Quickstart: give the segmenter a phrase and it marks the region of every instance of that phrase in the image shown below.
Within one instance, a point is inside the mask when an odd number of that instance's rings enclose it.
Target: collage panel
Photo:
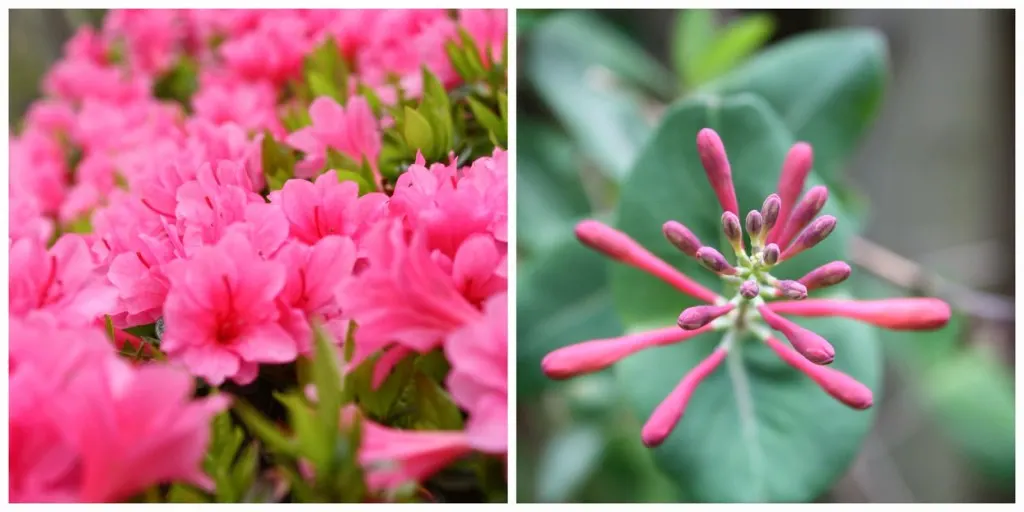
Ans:
[[[508,11],[495,9],[340,10],[336,9],[15,10],[10,12],[9,302],[9,501],[15,503],[506,503],[508,475]]]
[[[651,10],[539,11],[518,9],[517,19],[516,216],[516,492],[518,503],[668,503],[1013,502],[1015,476],[1013,222],[1013,125],[1014,14],[1005,10],[721,10]]]

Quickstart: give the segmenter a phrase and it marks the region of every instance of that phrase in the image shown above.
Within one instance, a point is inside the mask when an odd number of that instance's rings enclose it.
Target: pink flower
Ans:
[[[472,451],[467,435],[460,431],[410,431],[391,428],[380,425],[368,420],[362,420],[363,440],[359,450],[359,460],[366,470],[366,484],[372,490],[394,489],[409,482],[421,482]]]
[[[65,197],[68,179],[64,153],[58,141],[53,137],[39,130],[28,130],[10,140],[10,188],[11,196],[23,195],[32,196],[44,213],[56,213]]]
[[[298,76],[301,71],[303,59],[310,48],[305,32],[305,23],[293,13],[284,12],[262,19],[256,30],[226,41],[220,46],[219,51],[227,67],[238,76],[248,81],[267,80],[277,85],[281,85],[289,79]]]
[[[49,95],[78,104],[88,98],[118,104],[125,104],[145,98],[149,95],[151,81],[140,75],[129,75],[117,68],[82,59],[66,58],[55,65],[44,77],[43,90]]]
[[[24,238],[15,241],[10,248],[10,315],[23,317],[35,312],[47,314],[58,320],[62,325],[74,326],[87,325],[115,307],[117,292],[97,270],[88,246],[83,238],[75,235],[64,235],[48,250],[38,239]]]
[[[480,313],[460,294],[452,277],[440,269],[425,244],[425,237],[420,233],[414,233],[409,240],[404,229],[399,223],[382,221],[361,241],[367,255],[368,266],[338,289],[338,300],[346,314],[356,321],[354,365],[393,342],[417,352],[424,353],[439,346],[447,335],[480,317]]]
[[[386,212],[383,208],[387,201],[387,196],[379,193],[373,193],[360,197],[358,193],[358,185],[352,181],[339,182],[337,173],[329,172],[317,177],[314,183],[305,180],[293,179],[287,181],[274,202],[280,204],[291,226],[290,233],[296,239],[307,244],[313,244],[327,235],[343,235],[358,239],[370,223],[381,217]]]
[[[698,150],[714,192],[723,210],[723,231],[737,257],[735,266],[717,249],[705,245],[683,225],[670,219],[662,226],[667,242],[731,283],[736,295],[730,298],[723,297],[684,275],[639,245],[628,235],[591,219],[577,224],[576,236],[589,247],[613,259],[652,274],[686,294],[705,303],[682,311],[676,325],[612,339],[587,341],[551,352],[541,363],[545,373],[556,380],[603,369],[643,348],[680,342],[709,331],[726,331],[725,337],[712,354],[685,375],[677,387],[652,413],[641,434],[646,446],[658,446],[671,434],[700,382],[713,372],[742,339],[736,332],[751,331],[788,364],[806,374],[837,400],[859,410],[872,406],[871,391],[845,374],[816,365],[829,365],[837,355],[831,344],[819,335],[787,319],[781,315],[848,317],[891,329],[937,329],[948,323],[950,307],[938,299],[893,299],[877,301],[805,299],[809,291],[837,284],[849,277],[849,266],[839,261],[823,265],[798,281],[777,279],[770,273],[785,259],[815,246],[832,232],[837,219],[827,215],[814,219],[828,195],[824,187],[814,187],[800,204],[791,206],[810,168],[810,147],[800,143],[792,148],[784,166],[779,195],[771,194],[758,211],[750,211],[745,218],[752,249],[748,255],[744,244],[730,168],[721,139],[713,130],[705,128],[697,135]],[[784,333],[796,351],[788,349],[771,336],[771,329]],[[772,228],[785,224],[780,236],[770,241]],[[779,297],[792,300],[766,302]],[[790,245],[788,232],[796,238]]]
[[[361,95],[350,99],[346,107],[341,106],[329,97],[320,97],[313,101],[309,109],[312,125],[290,134],[286,140],[288,144],[306,153],[306,157],[296,168],[297,176],[304,178],[313,176],[325,166],[327,148],[336,150],[358,162],[367,160],[375,173],[381,146],[381,134],[375,117],[367,101]]]
[[[109,39],[122,39],[126,50],[128,62],[132,69],[146,75],[154,76],[170,69],[180,50],[180,43],[183,38],[183,28],[180,23],[180,11],[163,9],[128,9],[111,11],[105,20],[103,30],[105,36]]]
[[[268,130],[277,137],[283,137],[286,133],[277,114],[277,96],[278,92],[273,84],[268,82],[245,82],[235,79],[225,79],[211,78],[209,74],[200,76],[200,86],[191,99],[196,116],[216,124],[234,123],[250,132],[257,132]]]
[[[472,446],[479,451],[502,454],[507,452],[507,352],[507,297],[504,292],[490,298],[484,306],[484,315],[475,322],[467,325],[450,335],[444,346],[445,353],[452,367],[446,382],[455,402],[470,413],[465,432]]]
[[[472,37],[484,55],[481,56],[486,64],[493,64],[501,61],[503,51],[507,40],[508,22],[508,11],[503,9],[460,9],[459,14],[459,22]]]
[[[27,195],[12,195],[8,204],[9,218],[9,238],[11,242],[24,238],[31,238],[42,244],[47,244],[54,232],[54,224],[52,220],[44,216],[38,201],[35,197]]]
[[[244,221],[247,207],[251,204],[264,204],[263,198],[254,192],[246,169],[230,161],[219,161],[215,168],[209,164],[204,164],[197,172],[196,180],[183,184],[177,191],[176,217],[183,223],[183,242],[187,251],[218,241],[232,223]]]
[[[250,241],[241,233],[229,232],[216,245],[199,247],[191,260],[178,260],[167,266],[170,288],[164,307],[166,329],[161,346],[172,359],[180,361],[193,373],[218,386],[228,377],[241,384],[251,382],[257,375],[259,363],[281,363],[293,361],[298,353],[298,343],[280,323],[280,315],[275,301],[285,285],[286,271],[280,263],[264,260],[258,256]]]

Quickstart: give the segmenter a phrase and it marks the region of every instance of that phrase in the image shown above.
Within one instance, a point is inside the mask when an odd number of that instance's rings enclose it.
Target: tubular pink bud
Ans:
[[[769,235],[769,240],[780,243],[784,247],[789,240],[779,240],[799,195],[803,189],[807,177],[811,169],[813,161],[813,152],[811,146],[805,142],[798,142],[791,147],[784,160],[777,188],[780,200],[780,210],[777,223]]]
[[[812,222],[789,247],[785,250],[781,256],[783,260],[790,258],[804,251],[817,245],[832,233],[836,225],[836,218],[830,215],[823,215]]]
[[[793,300],[802,300],[807,298],[807,288],[802,284],[796,281],[788,280],[782,280],[778,282],[776,290],[778,295]]]
[[[741,284],[739,291],[740,295],[747,299],[752,299],[758,296],[760,290],[757,281],[753,280],[748,280]]]
[[[781,359],[792,367],[806,374],[825,391],[835,399],[852,408],[861,410],[869,408],[873,405],[873,394],[869,388],[851,377],[833,368],[814,365],[775,338],[768,338],[765,342]]]
[[[813,363],[821,365],[830,364],[834,359],[834,348],[821,336],[782,317],[764,304],[757,308],[767,325],[773,329],[782,333],[790,342],[793,347],[804,357]]]
[[[663,226],[663,234],[670,243],[685,254],[691,257],[696,257],[696,252],[702,245],[699,239],[687,228],[682,224],[676,221],[667,221]]]
[[[705,302],[714,303],[718,295],[680,272],[641,246],[634,240],[624,233],[595,220],[585,220],[578,223],[575,230],[578,239],[589,247],[616,260],[649,273],[687,294]]]
[[[752,239],[760,237],[761,234],[765,227],[764,219],[762,214],[756,210],[752,210],[746,215],[745,223],[746,231]]]
[[[738,204],[731,175],[731,170],[722,140],[714,130],[709,128],[704,128],[697,134],[697,146],[699,155],[709,181],[719,201],[723,211],[728,211],[738,215]]]
[[[776,242],[782,247],[787,247],[797,235],[801,233],[811,222],[824,206],[827,201],[828,195],[827,186],[817,186],[810,189],[792,210],[782,229],[772,241]]]
[[[705,267],[719,274],[730,275],[735,275],[737,271],[726,259],[719,251],[709,246],[704,246],[697,250],[696,257]]]
[[[780,217],[781,209],[781,200],[779,195],[773,193],[768,196],[764,202],[760,213],[764,221],[764,230],[770,232],[776,225]]]
[[[845,281],[851,274],[851,267],[846,263],[842,261],[833,261],[817,268],[808,273],[799,280],[809,291],[835,285]]]
[[[780,257],[780,251],[779,246],[773,243],[769,243],[763,250],[762,259],[765,264],[770,266],[775,265],[778,261]]]
[[[698,329],[705,326],[714,320],[730,312],[735,307],[732,303],[722,305],[703,305],[693,306],[682,311],[677,320],[677,325],[682,329],[690,331]]]
[[[733,246],[743,247],[742,230],[740,222],[736,214],[727,211],[722,214],[721,220],[724,233]]]
[[[951,314],[950,306],[944,301],[934,298],[892,298],[875,300],[829,299],[810,299],[799,302],[774,302],[768,306],[774,313],[810,317],[834,316],[854,319],[880,327],[896,330],[934,330],[944,327],[949,321]]]
[[[642,441],[648,447],[655,447],[661,444],[671,433],[682,417],[686,407],[693,393],[702,380],[714,371],[727,355],[727,351],[719,347],[687,374],[683,378],[677,386],[655,410],[642,428]]]
[[[561,380],[602,370],[630,355],[647,348],[682,342],[709,331],[710,327],[688,331],[680,330],[676,325],[659,329],[614,338],[593,340],[567,346],[549,353],[543,360],[541,364],[543,371],[549,378]]]

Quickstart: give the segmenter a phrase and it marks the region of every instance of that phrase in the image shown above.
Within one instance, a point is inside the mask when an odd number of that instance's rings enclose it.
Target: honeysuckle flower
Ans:
[[[581,242],[613,259],[652,274],[685,294],[707,303],[682,310],[675,326],[615,338],[589,341],[565,347],[549,354],[542,362],[543,371],[551,378],[562,379],[600,370],[644,348],[681,342],[703,333],[724,331],[723,341],[689,373],[652,414],[642,430],[642,440],[648,447],[662,444],[680,420],[689,401],[701,381],[713,372],[749,332],[762,341],[787,364],[802,372],[840,402],[859,410],[872,406],[872,391],[851,377],[825,366],[841,355],[823,337],[790,320],[785,316],[844,317],[886,328],[904,330],[926,330],[942,328],[952,315],[948,304],[935,298],[903,298],[861,301],[850,299],[806,299],[808,292],[839,284],[850,275],[850,266],[839,260],[823,265],[798,280],[781,280],[771,275],[775,268],[803,251],[811,250],[831,233],[838,221],[830,215],[817,216],[829,196],[826,187],[813,187],[797,202],[811,166],[811,147],[805,143],[796,143],[787,155],[776,194],[769,195],[759,211],[750,211],[743,219],[750,242],[749,253],[743,243],[739,212],[729,164],[721,139],[713,130],[705,128],[697,136],[698,153],[722,210],[722,229],[735,254],[735,264],[713,247],[705,245],[681,223],[668,219],[662,227],[667,242],[720,276],[733,297],[722,296],[697,283],[639,245],[626,234],[591,219],[578,223],[576,233]],[[782,333],[794,348],[790,349],[773,337],[772,330]]]

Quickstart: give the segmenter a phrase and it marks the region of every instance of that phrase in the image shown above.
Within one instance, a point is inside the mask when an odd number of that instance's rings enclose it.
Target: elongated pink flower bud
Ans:
[[[808,273],[799,280],[809,291],[836,285],[846,280],[851,275],[851,267],[846,263],[842,261],[833,261],[817,268]]]
[[[746,215],[745,223],[746,231],[752,240],[760,237],[765,228],[764,218],[760,212],[756,210],[752,210]]]
[[[672,344],[684,341],[709,331],[710,327],[688,331],[681,330],[676,325],[659,329],[613,338],[593,340],[567,346],[549,353],[542,361],[541,365],[545,374],[551,379],[565,379],[602,370],[630,355],[650,347]]]
[[[830,215],[823,215],[813,221],[788,248],[782,253],[781,258],[783,260],[791,258],[804,251],[817,245],[832,233],[836,225],[836,218]]]
[[[825,391],[834,398],[849,407],[860,410],[870,408],[873,404],[873,394],[868,387],[849,376],[833,368],[815,365],[804,358],[775,338],[768,338],[765,342],[781,359],[792,367],[806,374]]]
[[[670,243],[685,254],[691,257],[696,257],[696,252],[702,245],[699,239],[687,228],[679,222],[670,220],[663,224],[663,234]]]
[[[758,296],[760,291],[759,286],[756,280],[747,280],[740,285],[739,291],[740,295],[747,299],[752,299]]]
[[[697,252],[696,257],[705,267],[719,274],[729,275],[733,275],[738,272],[719,251],[709,246],[703,246]]]
[[[767,325],[773,329],[782,333],[790,342],[793,347],[804,357],[814,363],[822,365],[831,363],[834,359],[834,348],[821,336],[782,317],[764,304],[757,308]]]
[[[791,212],[782,229],[772,241],[778,243],[780,247],[785,248],[809,225],[823,208],[828,198],[828,191],[826,186],[815,186],[809,190]]]
[[[703,305],[693,306],[682,311],[677,320],[677,324],[681,329],[688,330],[695,330],[705,326],[714,320],[728,313],[736,307],[732,304],[725,304],[723,305]]]
[[[723,348],[719,347],[687,374],[683,378],[677,386],[656,409],[645,424],[641,433],[643,443],[648,447],[655,447],[661,444],[670,434],[681,419],[691,397],[698,385],[721,364],[728,352]]]
[[[793,300],[802,300],[807,298],[807,288],[802,284],[796,281],[788,280],[780,280],[776,286],[777,294],[780,296]]]
[[[780,251],[779,246],[773,243],[769,243],[763,250],[762,259],[765,264],[770,266],[775,265],[779,261],[780,255]]]
[[[713,129],[705,128],[698,133],[697,140],[697,146],[699,155],[709,181],[718,199],[723,210],[738,215],[738,204],[732,179],[730,166],[724,146],[720,137]]]
[[[782,233],[805,183],[813,162],[813,152],[811,146],[804,142],[797,142],[791,147],[784,160],[777,188],[780,200],[780,211],[775,229],[770,232],[768,240],[780,243],[784,247],[788,241],[780,242],[778,238]]]
[[[618,261],[652,274],[685,293],[705,302],[714,303],[718,295],[680,272],[641,246],[634,240],[624,233],[595,220],[584,220],[577,224],[575,231],[578,239],[587,246]]]
[[[773,302],[768,306],[774,313],[810,317],[836,316],[853,319],[881,327],[896,330],[934,330],[945,326],[949,321],[951,314],[950,306],[944,301],[934,298],[892,298],[875,300],[829,299],[810,299],[798,302]]]
[[[734,248],[743,248],[742,228],[737,215],[727,211],[722,214],[721,220],[724,234]]]
[[[780,218],[781,210],[781,200],[779,196],[773,193],[766,198],[762,206],[760,213],[764,221],[764,231],[771,232],[778,222]]]

